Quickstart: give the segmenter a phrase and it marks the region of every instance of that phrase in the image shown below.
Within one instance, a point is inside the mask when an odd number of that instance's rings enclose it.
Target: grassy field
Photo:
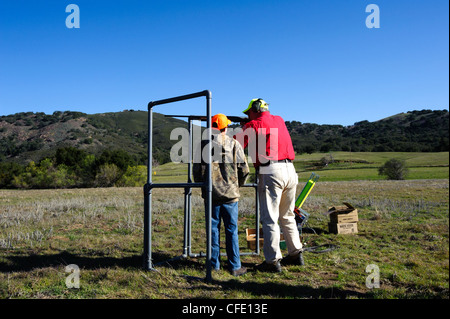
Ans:
[[[372,158],[351,154],[352,162],[340,162],[348,153],[332,154],[335,162],[320,171],[316,170],[315,162],[330,154],[318,154],[298,157],[295,163],[300,176],[299,193],[312,166],[322,177],[303,206],[311,215],[303,240],[307,247],[330,244],[336,245],[338,249],[318,254],[305,252],[306,266],[287,266],[281,274],[267,274],[253,271],[253,266],[263,261],[262,255],[242,257],[243,265],[249,267],[249,273],[236,279],[226,271],[213,272],[213,282],[205,283],[204,258],[190,258],[162,264],[150,272],[142,270],[143,232],[143,188],[112,188],[49,190],[0,190],[0,298],[42,298],[83,299],[91,298],[224,299],[279,299],[316,298],[385,299],[449,298],[449,206],[448,153],[420,154],[371,154]],[[153,199],[153,263],[159,263],[182,254],[183,236],[183,191],[174,189],[155,189]],[[328,217],[324,214],[329,206],[340,205],[345,201],[353,204],[359,211],[358,233],[351,235],[336,235],[328,232]],[[419,168],[416,178],[402,181],[370,180],[369,172],[391,156],[404,156],[410,166]],[[242,251],[248,251],[245,236],[245,228],[254,228],[254,190],[245,187],[240,203],[239,216],[239,234]],[[205,239],[203,202],[198,191],[193,192],[193,252],[205,252]],[[80,271],[80,288],[68,288],[66,266],[76,264]],[[368,274],[365,268],[374,264],[379,268],[380,288],[370,288],[365,285]],[[171,165],[155,167],[155,179],[168,180],[163,178]],[[177,170],[182,174],[181,165],[172,165],[172,182],[177,180]],[[438,178],[424,178],[436,169]]]
[[[386,161],[393,158],[404,160],[409,170],[408,179],[424,179],[449,178],[449,152],[432,153],[370,152],[333,152],[331,153],[320,153],[300,155],[296,157],[295,164],[297,171],[301,177],[307,178],[310,171],[313,170],[320,174],[322,181],[372,180],[381,180],[386,177],[378,175],[378,168],[383,165]],[[322,166],[323,161],[329,165]]]
[[[404,160],[409,170],[407,180],[418,179],[434,179],[449,178],[449,152],[443,152],[433,153],[395,152],[333,152],[329,153],[320,153],[297,155],[294,164],[299,175],[300,180],[307,180],[311,173],[313,171],[319,174],[322,181],[377,180],[382,180],[387,178],[378,174],[378,168],[382,166],[387,160],[394,158]],[[183,164],[167,163],[153,168],[153,182],[185,182],[187,179],[187,164]],[[251,174],[255,173],[251,164]],[[327,162],[326,167],[321,163]]]

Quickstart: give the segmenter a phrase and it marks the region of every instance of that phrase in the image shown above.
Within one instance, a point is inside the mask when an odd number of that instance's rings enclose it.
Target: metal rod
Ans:
[[[159,188],[199,188],[205,186],[205,183],[197,183],[193,182],[191,183],[154,183],[148,184],[148,189]],[[241,187],[255,187],[255,184],[246,184]]]
[[[206,220],[207,240],[206,265],[206,281],[211,283],[212,279],[212,264],[211,255],[212,251],[211,247],[212,233],[212,149],[211,126],[211,120],[210,120],[212,116],[211,111],[211,93],[206,97],[207,103],[207,119],[208,141],[208,154],[206,170],[207,174],[206,176],[207,198],[207,216]]]
[[[211,92],[207,90],[201,92],[150,102],[148,104],[148,161],[147,182],[144,188],[144,269],[153,269],[152,260],[151,242],[152,192],[152,188],[185,188],[185,234],[183,252],[183,256],[197,257],[205,255],[203,253],[197,254],[190,253],[191,247],[191,187],[205,187],[207,195],[205,199],[206,216],[206,231],[207,235],[206,246],[206,281],[211,283],[212,279],[211,273],[212,269],[211,255],[212,227],[212,154],[211,131],[211,122],[207,119],[211,119]],[[152,183],[152,137],[153,127],[152,108],[157,105],[175,102],[194,98],[203,96],[206,96],[206,117],[202,116],[189,116],[189,131],[191,136],[192,128],[191,120],[198,119],[207,121],[208,139],[208,155],[206,161],[206,181],[203,183],[192,183],[191,176],[192,152],[192,137],[190,136],[189,147],[188,180],[187,183],[160,183],[156,184]],[[256,191],[255,219],[257,230],[259,230],[259,207],[257,181],[256,183],[243,185],[246,187],[254,187]],[[250,255],[259,254],[259,231],[257,231],[256,251],[251,253],[243,253],[240,255]],[[258,177],[256,173],[256,182]]]
[[[192,184],[192,175],[193,153],[193,125],[192,120],[190,117],[188,121],[189,133],[189,143],[188,148],[189,152],[188,175],[188,182]],[[192,243],[191,239],[192,221],[192,190],[190,187],[189,191],[190,189],[188,200],[188,209],[187,232],[187,253],[191,255],[191,247]]]
[[[260,249],[260,234],[259,229],[260,219],[259,200],[258,178],[258,171],[255,171],[255,183],[253,184],[255,188],[255,215],[256,235],[256,242],[255,253],[259,255]]]
[[[144,186],[144,269],[149,270],[153,269],[152,261],[151,240],[152,235],[151,232],[152,215],[151,209],[152,209],[151,205],[152,201],[151,193],[152,177],[152,134],[153,126],[152,109],[150,108],[148,112],[148,161],[147,182]]]
[[[188,118],[194,120],[206,121],[206,116],[202,115],[165,115],[165,117],[171,117]],[[233,122],[238,123],[244,122],[248,121],[248,118],[245,116],[227,116],[228,119]]]
[[[191,197],[192,191],[190,187],[185,187],[184,210],[184,231],[183,250],[183,254],[187,256],[190,252],[190,232],[191,206]],[[191,175],[192,165],[192,122],[189,117],[188,124],[188,133],[189,138],[188,149],[188,174],[187,183],[192,183]]]
[[[185,190],[192,187],[205,187],[207,192],[206,201],[206,231],[207,235],[206,246],[206,281],[211,283],[212,279],[211,273],[212,269],[211,264],[211,227],[212,205],[212,183],[211,179],[212,173],[212,156],[211,133],[208,137],[208,151],[206,175],[206,181],[203,183],[166,183],[152,184],[152,144],[153,122],[152,108],[157,105],[165,104],[194,98],[204,96],[206,97],[206,120],[211,118],[211,93],[208,89],[200,92],[151,102],[148,103],[148,159],[147,182],[144,186],[144,268],[148,270],[153,269],[152,261],[151,238],[151,216],[152,188],[185,188]],[[211,122],[207,120],[207,127],[209,134],[211,131]],[[190,215],[190,208],[185,206],[188,214]]]
[[[188,225],[189,217],[188,196],[188,192],[190,192],[190,188],[185,188],[184,199],[184,227],[183,246],[183,255],[186,256],[188,255]]]
[[[156,188],[177,188],[196,187],[202,187],[206,184],[202,183],[153,183],[149,185],[150,190],[151,189]]]
[[[175,97],[156,101],[152,101],[148,103],[148,107],[151,108],[154,106],[164,104],[180,101],[194,98],[199,97],[206,96],[207,99],[211,100],[211,93],[208,89],[203,91],[194,93]]]
[[[147,184],[152,184],[152,142],[153,122],[153,111],[151,107],[148,111],[148,161],[147,180]]]
[[[240,252],[240,256],[247,256],[252,255],[250,256],[258,255],[257,253],[253,251],[254,252]],[[227,256],[227,254],[225,253],[220,253],[220,256]]]

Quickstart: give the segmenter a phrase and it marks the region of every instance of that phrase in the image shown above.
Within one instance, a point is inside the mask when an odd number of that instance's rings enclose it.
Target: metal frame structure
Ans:
[[[154,265],[152,262],[152,199],[152,192],[153,188],[184,188],[184,230],[183,255],[170,259],[172,260],[180,258],[193,257],[206,257],[206,281],[210,283],[212,279],[211,272],[212,268],[211,259],[211,236],[212,196],[212,190],[211,167],[212,155],[211,134],[208,134],[208,156],[205,160],[207,166],[206,173],[206,180],[202,183],[194,183],[191,178],[192,172],[193,146],[192,136],[193,120],[207,121],[207,129],[211,131],[211,121],[206,120],[211,118],[211,93],[208,89],[200,92],[151,102],[148,103],[148,155],[147,182],[144,186],[144,270],[154,270]],[[184,115],[165,115],[171,117],[188,117],[189,142],[188,149],[188,179],[186,183],[158,183],[156,184],[152,182],[152,146],[153,124],[153,107],[157,105],[166,104],[195,98],[206,96],[206,116]],[[191,252],[191,230],[192,214],[191,196],[193,187],[205,187],[207,195],[205,199],[206,235],[207,235],[206,246],[206,256],[201,253],[195,254]],[[257,182],[250,184],[245,184],[244,187],[251,187],[255,188],[256,197],[255,218],[256,227],[258,230],[259,220],[259,207]],[[255,254],[259,255],[259,230],[256,233],[256,248],[254,252],[248,253],[241,253],[241,255]]]

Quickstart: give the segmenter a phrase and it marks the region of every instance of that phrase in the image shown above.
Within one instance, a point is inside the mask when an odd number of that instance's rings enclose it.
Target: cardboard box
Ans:
[[[247,227],[246,231],[247,247],[252,250],[255,250],[256,248],[256,229],[248,229]],[[261,247],[262,249],[264,240],[262,234],[262,229],[260,229],[260,240],[259,238],[260,249]]]
[[[343,203],[346,205],[344,206],[340,206],[330,207],[327,213],[330,217],[330,222],[335,224],[340,223],[351,223],[358,222],[358,213],[357,209],[352,206],[352,205],[348,203]]]
[[[337,234],[354,234],[358,232],[357,225],[357,223],[356,222],[350,223],[333,223],[331,222],[327,225],[329,225],[329,232]]]
[[[246,231],[247,247],[252,250],[256,250],[256,229],[248,229],[247,227]],[[261,227],[259,230],[260,237],[259,240],[260,245],[260,249],[262,249],[264,241],[263,236],[263,231]],[[284,237],[284,236],[281,232],[280,239],[280,245],[283,250],[283,243],[285,246]]]
[[[338,206],[330,207],[327,213],[330,217],[329,228],[329,232],[337,234],[354,234],[358,232],[357,224],[358,220],[358,211],[351,204],[343,202],[345,206]]]

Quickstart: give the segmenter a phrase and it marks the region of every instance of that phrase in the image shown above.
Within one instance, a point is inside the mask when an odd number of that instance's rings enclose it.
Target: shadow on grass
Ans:
[[[221,282],[216,282],[219,284],[226,290],[235,290],[244,291],[256,297],[266,297],[270,296],[274,298],[297,298],[316,299],[320,298],[327,299],[340,299],[355,298],[360,299],[373,298],[370,294],[362,293],[354,290],[332,287],[324,287],[314,288],[310,286],[302,285],[293,285],[277,282],[266,282],[240,281],[232,279],[232,280]]]
[[[134,255],[126,257],[94,256],[84,255],[64,251],[54,254],[32,254],[24,255],[23,253],[7,255],[0,259],[0,272],[15,272],[30,271],[37,268],[64,266],[71,264],[75,264],[82,269],[93,269],[114,267],[143,269],[143,255]],[[169,255],[157,253],[153,253],[153,261],[159,262],[170,258]]]
[[[27,255],[21,254],[4,256],[0,262],[0,272],[26,272],[35,270],[40,268],[65,266],[71,264],[75,264],[82,269],[96,269],[117,267],[135,269],[143,269],[143,259],[142,255],[134,255],[126,257],[92,256],[79,255],[65,251],[54,254],[33,254]],[[252,279],[240,281],[235,279],[227,280],[214,279],[213,273],[213,286],[202,286],[202,289],[217,289],[217,285],[221,286],[223,290],[235,290],[244,291],[256,297],[263,297],[272,296],[275,298],[347,298],[351,297],[358,298],[371,298],[370,294],[365,294],[355,291],[333,287],[324,287],[314,288],[303,285],[293,285],[289,283],[274,282],[270,281],[264,282],[256,282]],[[153,262],[160,267],[169,267],[173,269],[194,268],[200,270],[204,270],[204,261],[196,258],[172,258],[168,255],[159,253],[153,253]],[[201,281],[205,278],[183,276],[188,282],[195,281]],[[244,265],[251,268],[251,264]]]
[[[364,299],[370,299],[374,297],[371,292],[365,293],[358,291],[349,289],[334,287],[323,287],[315,288],[305,285],[297,285],[287,282],[274,282],[269,279],[266,282],[254,281],[255,276],[250,275],[246,281],[244,275],[243,280],[231,279],[229,280],[217,278],[213,271],[212,277],[214,286],[208,287],[202,287],[202,289],[207,289],[216,290],[218,284],[225,291],[239,291],[246,292],[257,298],[265,298],[270,297],[282,299],[303,298],[317,299],[321,298],[328,299],[345,299],[349,298]],[[173,260],[167,263],[161,263],[160,267],[169,267],[173,269],[179,269],[185,267],[194,267],[204,270],[204,264],[196,259],[182,258],[181,259]],[[243,266],[248,267],[248,274],[258,274],[253,268],[256,265],[252,263],[243,263]],[[196,282],[204,278],[191,277],[191,278],[184,276],[188,282]],[[279,276],[277,273],[272,276]]]

